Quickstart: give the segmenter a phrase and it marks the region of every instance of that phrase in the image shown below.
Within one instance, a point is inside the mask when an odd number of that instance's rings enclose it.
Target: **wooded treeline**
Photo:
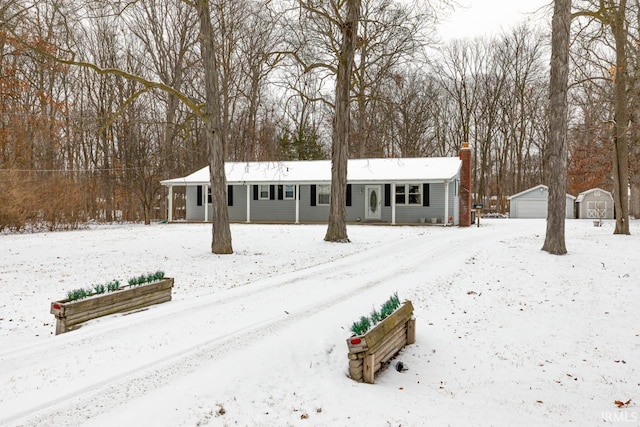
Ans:
[[[204,66],[198,40],[198,15],[190,4],[173,0],[115,1],[49,0],[43,1],[7,0],[0,5],[0,228],[19,229],[33,223],[53,229],[75,227],[87,221],[148,221],[165,218],[165,195],[158,181],[185,175],[207,164],[207,145],[202,141],[203,125],[194,112],[205,105]],[[433,37],[439,12],[428,4],[411,5],[390,0],[363,0],[352,84],[350,158],[387,157],[456,156],[463,142],[469,141],[473,150],[474,201],[495,212],[506,212],[508,196],[554,178],[547,174],[549,30],[524,24],[496,37],[438,43]],[[242,161],[327,158],[330,154],[334,79],[340,33],[332,23],[332,7],[323,8],[323,14],[309,12],[312,0],[210,0],[215,40],[215,54],[219,80],[221,129],[226,161]],[[615,49],[612,35],[583,16],[572,37],[568,186],[572,195],[597,186],[612,191],[612,125],[614,118]],[[630,213],[640,218],[640,176],[638,130],[640,71],[639,9],[637,0],[628,6],[628,147],[630,155],[632,201]],[[68,65],[80,61],[98,66],[100,72],[86,66]],[[582,1],[580,7],[595,8],[598,2]]]

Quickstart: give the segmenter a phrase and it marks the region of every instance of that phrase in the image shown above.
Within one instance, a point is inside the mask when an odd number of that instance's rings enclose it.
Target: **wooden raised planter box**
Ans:
[[[406,301],[399,308],[364,335],[354,336],[347,340],[349,351],[349,374],[352,379],[359,382],[365,382],[373,384],[376,373],[405,346],[415,342],[415,320],[413,316],[413,307],[411,301]]]
[[[174,282],[174,278],[165,278],[155,282],[132,287],[122,288],[116,291],[92,296],[85,299],[73,301],[63,300],[51,302],[51,312],[57,318],[56,335],[70,331],[78,328],[80,324],[89,320],[112,314],[130,311],[169,301],[172,297],[171,293]]]

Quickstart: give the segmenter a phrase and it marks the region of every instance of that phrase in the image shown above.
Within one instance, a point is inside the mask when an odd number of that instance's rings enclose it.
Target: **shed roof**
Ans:
[[[602,188],[593,188],[579,193],[578,198],[577,196],[576,202],[579,203],[583,201],[585,197],[594,192],[599,191],[607,195],[612,199],[613,199],[612,195],[609,191],[601,189]]]
[[[533,191],[541,189],[545,191],[548,191],[548,186],[544,185],[545,184],[541,184],[534,187],[527,189],[516,194],[507,197],[508,201],[509,200],[513,199]],[[577,198],[567,193],[566,195],[567,197],[575,200]]]
[[[406,182],[417,181],[421,182],[450,180],[457,176],[461,167],[461,160],[457,157],[431,157],[429,158],[398,158],[354,159],[348,160],[347,181],[353,183],[402,181]],[[227,184],[276,183],[289,183],[293,184],[331,182],[331,160],[315,160],[311,161],[246,162],[227,162],[225,165]],[[209,167],[207,166],[197,171],[184,177],[160,181],[162,185],[168,186],[177,185],[204,185],[210,183]]]

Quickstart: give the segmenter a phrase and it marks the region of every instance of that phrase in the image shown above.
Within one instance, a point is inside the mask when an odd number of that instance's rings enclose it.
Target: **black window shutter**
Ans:
[[[385,199],[384,204],[384,206],[391,206],[391,184],[385,184],[384,195]]]
[[[310,185],[310,206],[316,206],[316,185]]]
[[[352,186],[351,184],[347,184],[346,193],[346,206],[352,206]]]
[[[283,200],[283,185],[278,185],[278,200]]]
[[[275,200],[276,196],[275,191],[275,185],[270,185],[269,195],[269,199],[271,200]]]
[[[258,200],[259,196],[259,186],[257,185],[253,185],[253,200]]]
[[[233,187],[232,185],[228,185],[227,190],[227,200],[228,206],[233,206]]]
[[[423,206],[429,206],[429,185],[428,183],[424,183],[423,186]]]
[[[197,187],[197,206],[202,206],[203,198],[203,186],[199,185]]]

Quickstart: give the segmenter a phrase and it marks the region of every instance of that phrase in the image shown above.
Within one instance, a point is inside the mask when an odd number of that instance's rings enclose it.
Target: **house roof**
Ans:
[[[351,183],[404,181],[405,182],[417,181],[422,182],[451,180],[457,176],[461,167],[461,160],[457,157],[433,157],[425,158],[348,159],[347,181]],[[250,162],[225,162],[227,184],[276,183],[288,183],[295,184],[331,182],[331,160],[315,160],[310,161]],[[209,167],[207,166],[185,177],[160,181],[162,185],[168,186],[177,185],[204,185],[210,183]]]
[[[612,199],[613,198],[610,192],[606,190],[604,190],[600,188],[595,188],[581,192],[578,196],[576,200],[577,204],[583,201],[585,197],[594,192],[599,191],[607,195]]]
[[[537,190],[541,190],[548,191],[548,186],[544,185],[545,184],[541,184],[534,187],[527,189],[516,194],[507,197],[508,201],[509,200],[516,198],[520,196]],[[577,197],[570,195],[572,194],[566,194],[567,197],[575,200],[576,198]]]

